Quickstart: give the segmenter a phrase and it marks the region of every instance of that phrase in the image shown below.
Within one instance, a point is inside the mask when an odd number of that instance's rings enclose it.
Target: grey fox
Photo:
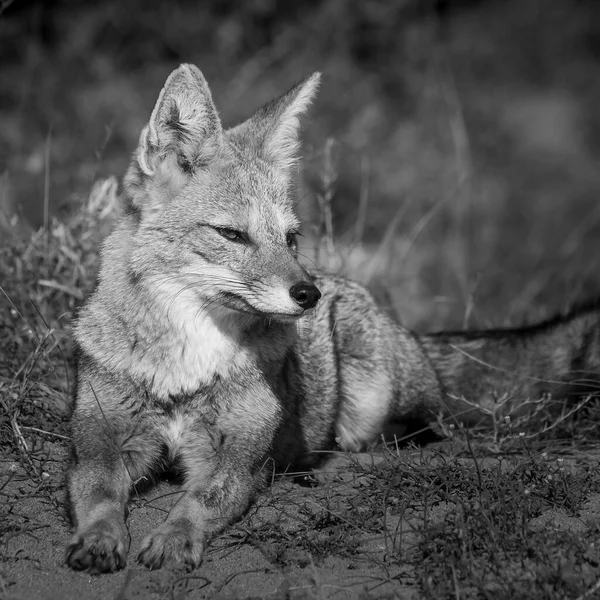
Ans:
[[[200,565],[206,540],[244,512],[266,475],[266,464],[307,469],[316,466],[328,449],[359,450],[378,438],[390,420],[424,419],[428,423],[438,414],[460,414],[467,421],[479,418],[460,396],[485,400],[498,390],[528,398],[550,390],[565,395],[593,389],[600,366],[598,314],[592,311],[525,330],[418,336],[392,321],[362,286],[342,278],[311,276],[297,262],[298,223],[289,192],[298,143],[299,116],[307,108],[319,84],[317,73],[256,112],[248,121],[224,131],[202,73],[193,65],[182,65],[168,77],[124,179],[124,212],[104,245],[98,286],[80,312],[74,331],[79,350],[77,394],[72,426],[76,460],[69,477],[69,493],[76,530],[67,552],[68,565],[94,573],[115,571],[125,565],[128,541],[123,510],[134,483],[176,461],[184,471],[183,495],[164,522],[143,540],[138,561],[152,569],[167,564]]]

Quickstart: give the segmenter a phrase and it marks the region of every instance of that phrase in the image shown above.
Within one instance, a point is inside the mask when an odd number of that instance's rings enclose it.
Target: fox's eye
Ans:
[[[242,242],[246,241],[246,237],[244,233],[234,229],[219,227],[215,227],[215,230],[223,237],[231,241],[238,242]]]
[[[297,247],[297,232],[289,232],[286,237],[286,240],[288,247],[293,248]]]

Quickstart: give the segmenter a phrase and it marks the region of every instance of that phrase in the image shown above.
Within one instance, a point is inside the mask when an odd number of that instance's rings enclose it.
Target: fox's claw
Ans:
[[[179,524],[173,524],[166,522],[145,538],[142,542],[141,549],[137,561],[150,569],[158,569],[166,565],[184,565],[194,568],[200,567],[204,549],[204,535],[194,531],[193,527],[185,527]]]
[[[126,566],[126,534],[115,527],[104,523],[99,523],[80,534],[76,534],[67,548],[66,563],[75,570],[86,570],[91,574],[114,572]]]

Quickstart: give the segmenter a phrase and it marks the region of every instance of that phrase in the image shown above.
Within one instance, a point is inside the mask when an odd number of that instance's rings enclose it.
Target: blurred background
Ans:
[[[600,3],[596,0],[255,0],[185,0],[155,3],[142,0],[0,0],[0,210],[37,229],[49,212],[57,217],[81,209],[95,179],[122,175],[167,74],[181,62],[195,62],[204,72],[225,125],[232,125],[315,70],[324,72],[322,89],[304,124],[304,159],[296,188],[299,212],[306,222],[302,253],[325,267],[367,282],[409,326],[422,330],[514,325],[540,318],[600,294],[600,207]]]

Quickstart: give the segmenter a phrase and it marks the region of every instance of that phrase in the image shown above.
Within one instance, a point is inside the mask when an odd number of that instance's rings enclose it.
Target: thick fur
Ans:
[[[527,402],[545,398],[548,409],[552,411],[552,403],[559,409],[567,400],[572,405],[600,392],[600,306],[596,303],[573,309],[568,313],[528,327],[469,332],[444,332],[422,336],[421,343],[439,379],[444,401],[444,413],[461,416],[462,421],[472,424],[481,421],[483,414],[490,414],[501,400],[505,405],[505,411],[517,414],[527,406]],[[474,403],[483,410],[471,410]],[[465,397],[469,403],[462,402]]]
[[[378,438],[390,420],[433,419],[439,412],[461,411],[460,395],[485,402],[491,392],[533,397],[548,391],[570,394],[594,388],[600,360],[597,312],[589,312],[532,329],[471,334],[439,334],[420,338],[391,320],[361,285],[337,277],[310,277],[297,261],[295,236],[299,226],[289,193],[298,139],[298,118],[313,97],[319,78],[317,73],[230,131],[223,130],[204,77],[196,67],[182,64],[166,82],[125,177],[125,209],[117,227],[104,244],[99,285],[80,313],[74,332],[80,352],[76,406],[71,425],[77,461],[70,474],[69,490],[76,531],[66,553],[69,566],[95,573],[114,571],[125,566],[128,541],[123,512],[132,485],[176,461],[184,473],[183,494],[165,521],[144,539],[138,561],[152,569],[167,564],[200,565],[207,538],[241,515],[272,468],[309,468],[318,464],[326,449],[359,450]]]

